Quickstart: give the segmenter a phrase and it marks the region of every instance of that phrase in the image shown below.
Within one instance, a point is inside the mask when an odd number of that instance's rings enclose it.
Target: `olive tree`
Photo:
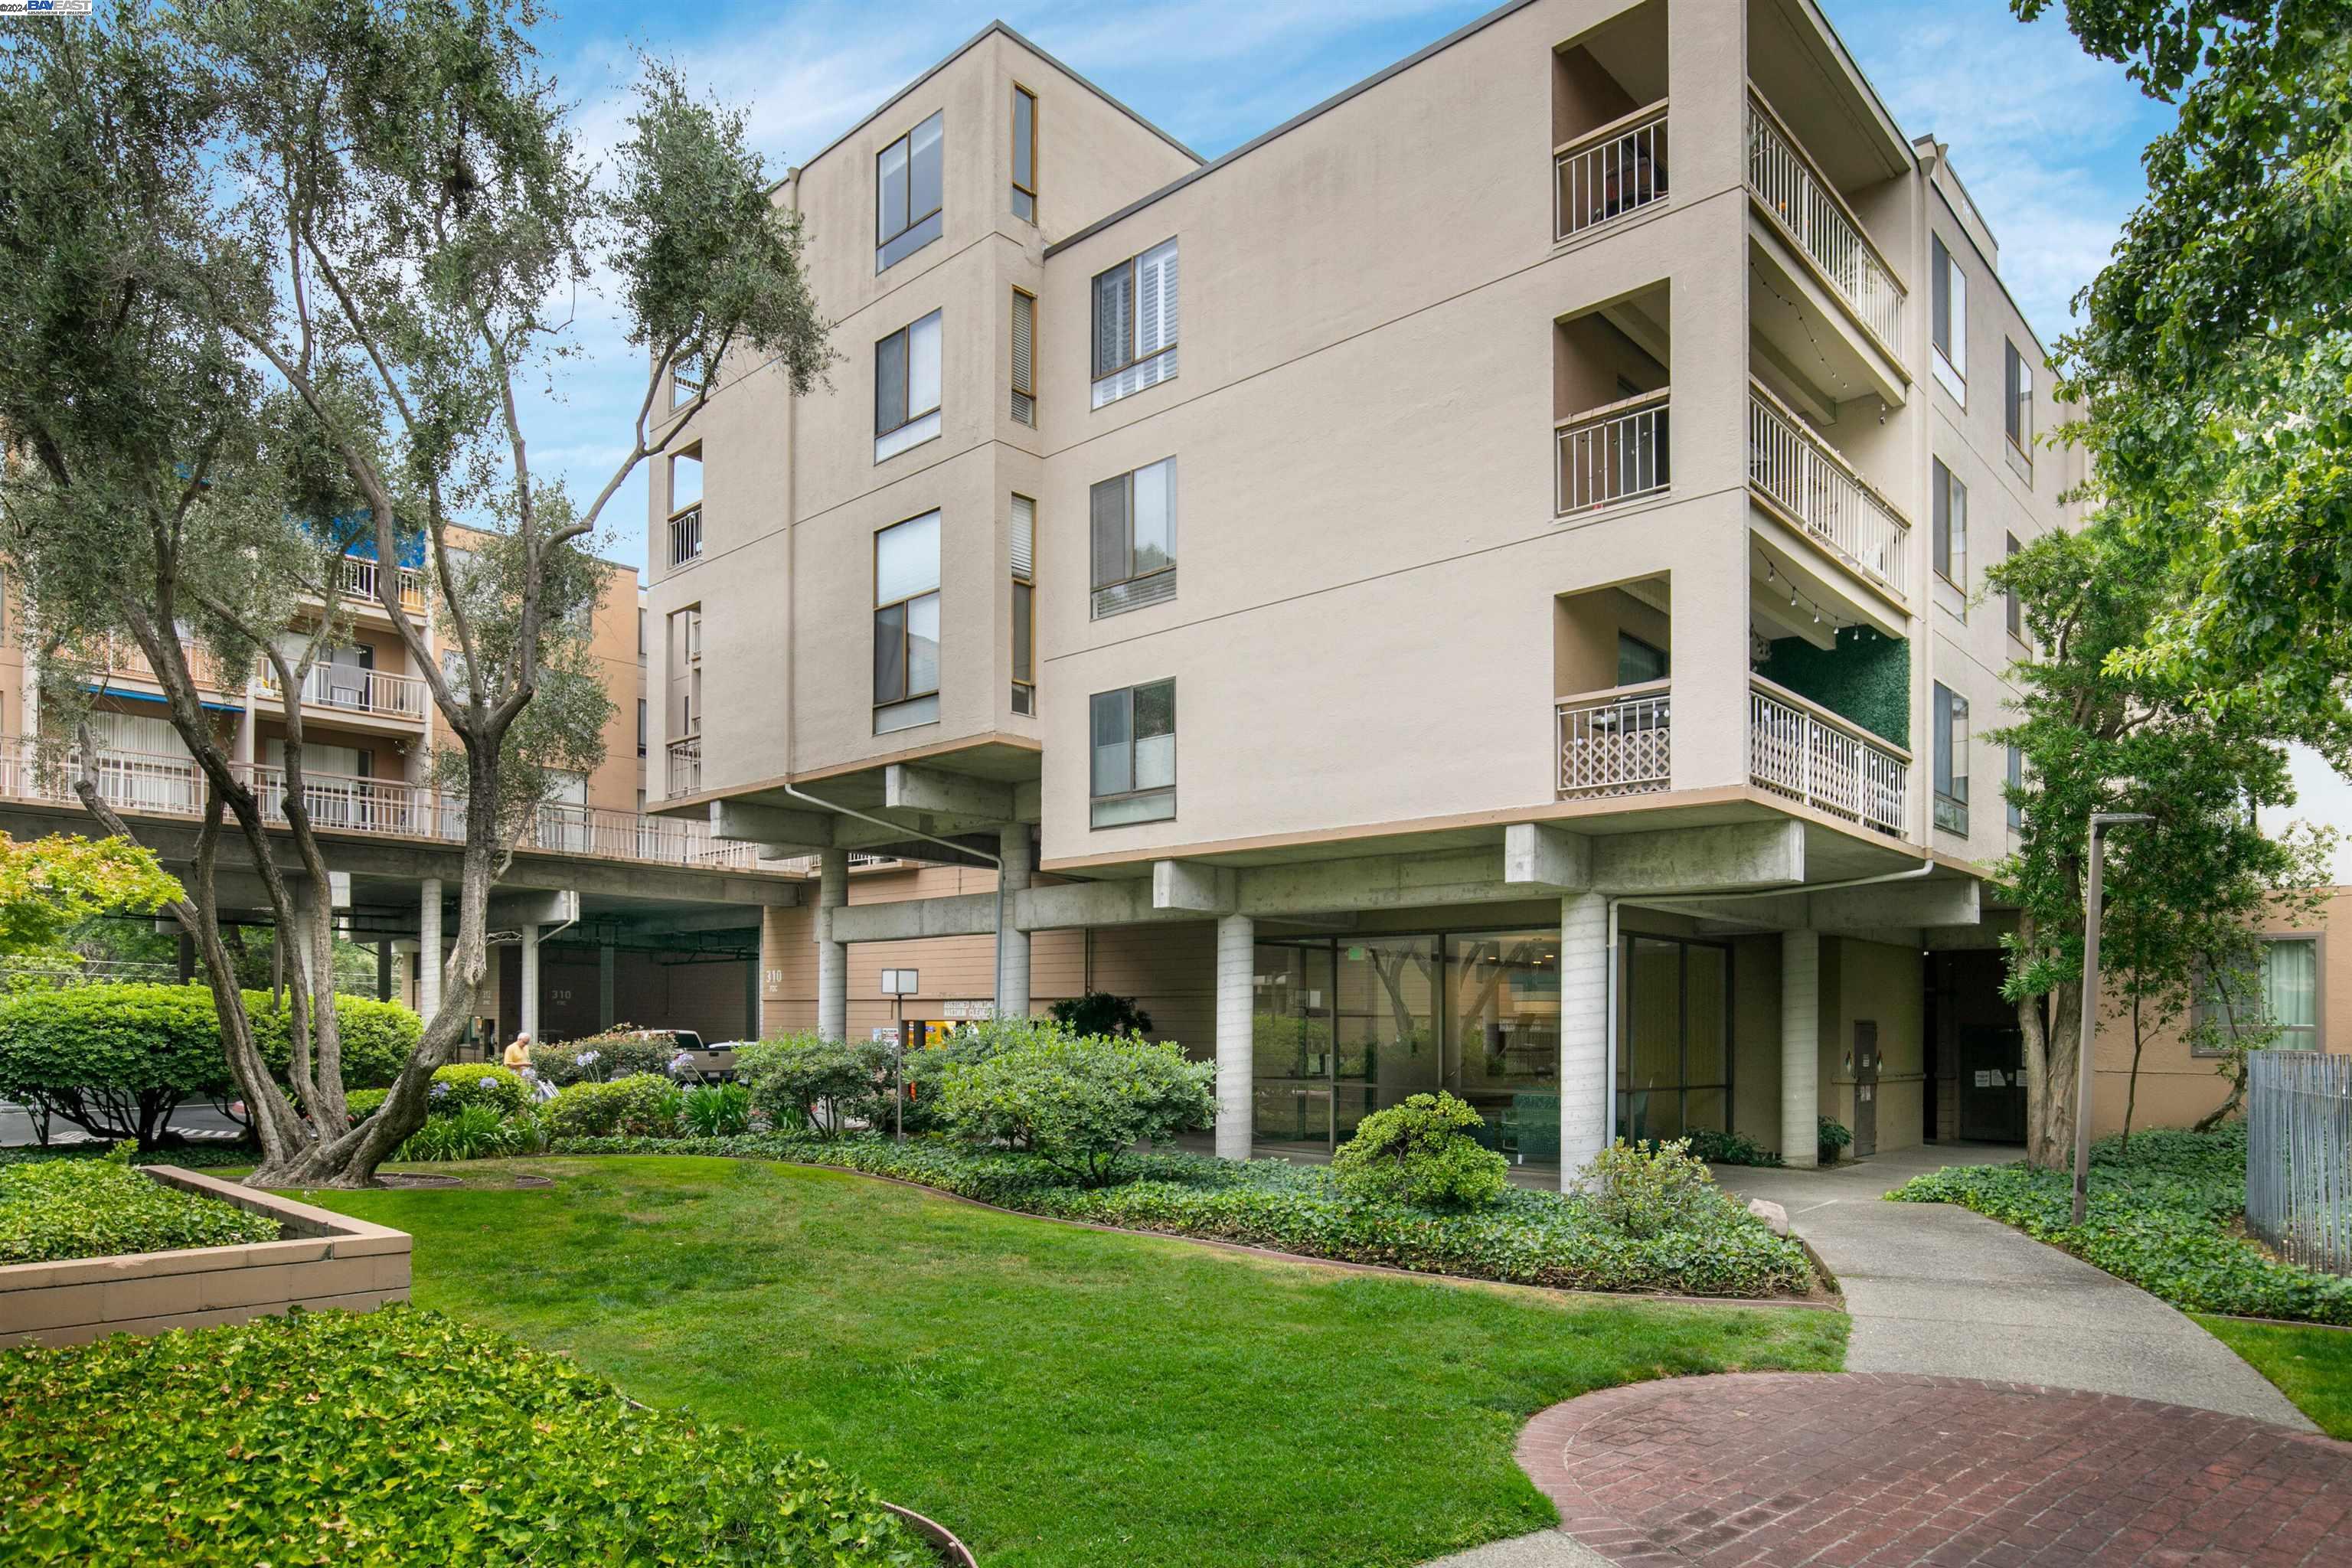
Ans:
[[[487,976],[487,900],[552,771],[593,757],[605,711],[575,650],[601,514],[635,468],[665,450],[673,363],[776,370],[800,393],[823,374],[826,333],[802,274],[799,222],[775,206],[740,116],[696,100],[668,68],[646,65],[628,132],[604,171],[592,165],[529,37],[541,15],[527,0],[193,0],[168,8],[131,0],[98,17],[9,30],[0,54],[0,247],[19,285],[0,308],[0,417],[16,454],[0,488],[0,544],[20,572],[49,747],[78,743],[77,795],[111,833],[134,836],[98,787],[91,734],[68,732],[107,644],[135,646],[163,685],[169,719],[194,758],[205,794],[186,896],[170,908],[201,947],[228,1058],[263,1148],[255,1184],[361,1184],[425,1117],[431,1073],[453,1054]],[[329,869],[304,795],[300,681],[349,616],[339,559],[358,542],[386,563],[420,546],[435,601],[432,639],[402,611],[395,572],[378,572],[374,590],[453,744],[436,765],[465,799],[457,930],[438,1009],[377,1113],[354,1125],[344,1099],[331,991],[331,915],[323,899],[298,900],[271,842],[282,830],[303,878],[323,887]],[[572,318],[580,292],[608,286],[647,367],[631,440],[585,505],[533,466],[521,409],[579,348]],[[215,879],[226,844],[239,841],[292,948],[290,1095],[265,1069],[223,940]],[[203,709],[197,663],[245,669],[259,659],[282,696],[288,743],[282,789],[238,766]]]

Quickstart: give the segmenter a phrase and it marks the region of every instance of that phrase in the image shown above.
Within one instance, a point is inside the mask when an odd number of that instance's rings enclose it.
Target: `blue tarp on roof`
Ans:
[[[378,558],[373,520],[363,513],[334,518],[324,529],[305,523],[306,531],[330,539],[348,541],[344,553],[355,559],[373,561]],[[407,531],[400,533],[397,566],[417,570],[425,564],[426,541],[422,531]]]
[[[86,685],[85,689],[109,696],[160,705],[165,704],[166,699],[160,694],[93,684]],[[240,713],[244,711],[244,704],[237,702],[200,698],[200,705],[206,710],[219,712]]]

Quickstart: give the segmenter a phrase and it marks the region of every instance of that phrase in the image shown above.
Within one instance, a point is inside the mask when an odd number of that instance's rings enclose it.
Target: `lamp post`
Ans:
[[[903,1145],[903,1106],[904,1093],[903,1067],[906,1047],[904,1036],[903,997],[919,989],[919,971],[915,969],[886,969],[881,971],[880,986],[882,994],[892,996],[894,1003],[893,1064],[894,1068],[894,1140]]]
[[[2088,834],[2088,872],[2081,1024],[2078,1046],[2078,1079],[2071,1226],[2078,1228],[2085,1222],[2095,1033],[2099,1000],[2103,867],[2105,831],[2112,826],[2145,824],[2156,820],[2150,814],[2099,812],[2090,816]]]

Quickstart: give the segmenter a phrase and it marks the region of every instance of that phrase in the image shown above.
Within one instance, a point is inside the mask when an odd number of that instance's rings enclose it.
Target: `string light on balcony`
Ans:
[[[1751,266],[1750,276],[1793,315],[1824,370],[1839,389],[1839,395],[1832,400],[1843,404],[1851,384],[1824,350],[1811,326],[1806,311],[1798,302],[1778,289],[1760,268]],[[1884,405],[1882,400],[1880,423],[1884,423]]]
[[[1834,611],[1803,596],[1792,579],[1787,580],[1790,609],[1811,614],[1812,625],[1829,625],[1833,635],[1859,623],[1842,619]],[[1755,557],[1765,565],[1768,585],[1780,583],[1775,563],[1770,556],[1759,551]]]

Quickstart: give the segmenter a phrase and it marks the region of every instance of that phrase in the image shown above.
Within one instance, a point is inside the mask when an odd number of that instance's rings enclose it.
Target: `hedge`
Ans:
[[[895,1142],[868,1135],[830,1140],[755,1133],[733,1139],[552,1139],[551,1154],[666,1153],[761,1158],[847,1169],[905,1180],[1021,1212],[1136,1229],[1232,1241],[1318,1258],[1572,1289],[1753,1298],[1803,1292],[1814,1282],[1801,1245],[1772,1234],[1724,1194],[1696,1206],[1694,1223],[1646,1238],[1627,1237],[1600,1222],[1583,1197],[1510,1189],[1492,1205],[1466,1212],[1441,1213],[1349,1195],[1328,1169],[1275,1160],[1235,1162],[1171,1152],[1130,1157],[1137,1179],[1115,1186],[1081,1189],[1033,1155],[972,1152],[936,1140]]]
[[[221,1201],[166,1186],[130,1167],[127,1148],[112,1158],[17,1163],[0,1167],[0,1264],[39,1262],[272,1241],[280,1238],[279,1224]]]
[[[632,1407],[611,1384],[560,1357],[426,1311],[395,1305],[370,1314],[307,1313],[152,1338],[117,1337],[77,1348],[0,1352],[0,1468],[12,1481],[0,1504],[0,1561],[110,1568],[171,1563],[180,1568],[553,1563],[805,1565],[809,1568],[934,1568],[939,1559],[865,1487],[824,1462],[677,1415]]]
[[[238,1091],[230,1075],[211,992],[201,986],[100,984],[24,994],[0,1004],[0,1097],[47,1107],[56,1115],[101,1140],[133,1139],[149,1148],[163,1142],[169,1116],[184,1102],[230,1100]],[[403,1005],[354,996],[337,997],[345,1088],[385,1087],[391,1083],[420,1038],[420,1020]],[[289,1014],[263,992],[247,992],[244,997],[258,1049],[281,1082],[288,1069]]]
[[[2254,1244],[2231,1233],[2244,1205],[2246,1133],[2240,1122],[2206,1133],[2160,1130],[2134,1134],[2127,1150],[2114,1137],[2095,1144],[2084,1225],[2072,1226],[2072,1173],[2035,1169],[2023,1163],[1948,1168],[1917,1177],[1887,1195],[1892,1201],[1955,1203],[2016,1227],[2186,1310],[2352,1326],[2352,1279],[2276,1259]]]

